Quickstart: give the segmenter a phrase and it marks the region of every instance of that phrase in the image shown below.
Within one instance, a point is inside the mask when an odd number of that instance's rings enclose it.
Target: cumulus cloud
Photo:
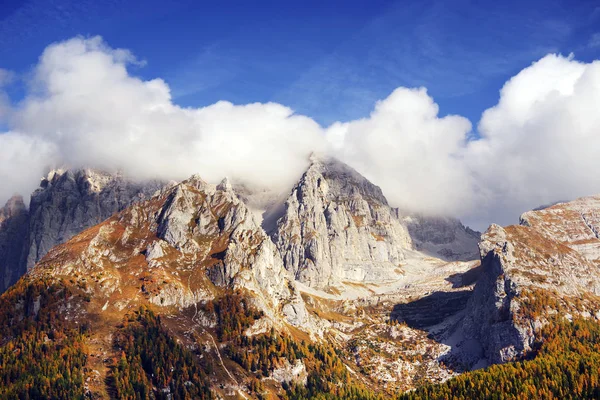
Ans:
[[[15,132],[7,132],[0,135],[0,199],[3,205],[9,196],[16,194],[29,193],[39,184],[41,173],[52,158],[55,149],[53,145],[45,141],[41,141]]]
[[[368,118],[345,123],[335,123],[327,130],[327,136],[339,158],[352,165],[369,178],[380,185],[394,204],[404,209],[445,214],[455,214],[466,211],[473,183],[462,157],[467,136],[471,129],[471,123],[465,118],[458,116],[438,117],[438,106],[423,88],[414,89],[398,88],[387,98],[377,103],[374,110]]]
[[[597,165],[600,152],[600,61],[585,64],[574,60],[572,56],[548,55],[522,71],[507,82],[501,90],[499,104],[485,111],[479,124],[480,140],[469,142],[466,151],[466,158],[481,187],[481,201],[484,206],[479,211],[484,219],[494,218],[502,222],[513,220],[519,213],[536,206],[587,195],[600,193],[600,170]]]
[[[572,57],[551,54],[527,67],[507,82],[501,90],[498,104],[484,112],[478,126],[479,138],[472,138],[470,122],[459,116],[438,117],[438,107],[424,89],[414,90],[400,88],[378,104],[369,118],[352,122],[334,124],[328,131],[328,137],[343,159],[380,184],[395,204],[410,210],[457,215],[481,229],[491,222],[506,224],[515,223],[520,213],[544,204],[600,193],[600,170],[597,166],[600,153],[600,61],[581,63]]]
[[[312,151],[321,150],[325,144],[321,127],[309,118],[297,115],[287,107],[273,103],[236,105],[223,101],[204,108],[182,108],[173,104],[168,85],[160,79],[145,81],[131,75],[127,69],[128,64],[138,61],[129,51],[109,48],[99,37],[89,39],[77,38],[51,45],[43,52],[33,73],[28,96],[13,110],[10,121],[13,134],[0,136],[4,150],[15,154],[12,158],[19,158],[26,148],[34,150],[40,147],[51,149],[42,154],[35,154],[36,159],[51,164],[75,167],[88,166],[110,170],[121,169],[138,178],[183,179],[196,172],[211,182],[227,176],[253,186],[284,188],[300,176]],[[3,175],[18,177],[20,169],[3,157],[0,166]],[[44,163],[36,163],[27,171],[41,176]],[[10,185],[4,185],[0,197],[7,197],[13,190]]]
[[[569,56],[549,55],[523,70],[504,85],[497,105],[484,112],[478,126],[479,137],[473,135],[471,122],[460,116],[440,116],[438,106],[424,89],[397,88],[389,97],[378,102],[369,117],[324,127],[281,104],[263,103],[236,105],[223,101],[203,108],[183,108],[173,103],[168,85],[161,79],[143,80],[131,74],[127,67],[139,61],[127,50],[113,49],[97,38],[76,38],[49,46],[41,56],[31,75],[27,97],[9,108],[9,132],[0,135],[0,202],[16,191],[27,193],[36,186],[45,168],[52,165],[87,166],[111,170],[121,169],[138,178],[183,179],[196,172],[213,183],[226,176],[251,186],[287,190],[306,168],[310,152],[330,153],[353,166],[382,188],[392,204],[412,211],[460,216],[480,229],[489,222],[514,223],[520,213],[538,205],[600,192],[600,169],[596,168],[600,145],[600,62],[582,63]]]

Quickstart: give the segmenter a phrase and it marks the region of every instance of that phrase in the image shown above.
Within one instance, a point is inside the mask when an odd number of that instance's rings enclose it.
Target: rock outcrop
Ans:
[[[406,225],[415,249],[447,261],[470,261],[478,258],[479,256],[477,245],[480,239],[481,233],[464,226],[460,221],[454,218],[446,217],[427,216],[420,214],[413,214],[406,212],[407,216],[402,219]]]
[[[577,199],[571,202],[558,203],[552,206],[538,210],[524,213],[520,219],[520,225],[529,226],[544,234],[557,240],[576,250],[589,260],[600,266],[600,196],[594,196]]]
[[[120,174],[112,174],[89,169],[79,170],[55,170],[50,172],[46,178],[41,181],[40,187],[31,196],[28,246],[26,258],[26,268],[30,268],[46,254],[54,246],[64,242],[85,229],[103,221],[115,213],[138,201],[148,198],[165,184],[157,181],[139,183],[128,179]]]
[[[527,212],[521,218],[521,225],[502,228],[493,224],[482,237],[480,245],[482,264],[481,276],[477,282],[461,328],[468,343],[478,342],[481,347],[479,355],[483,360],[478,366],[514,360],[531,349],[539,329],[551,315],[557,312],[599,317],[600,272],[597,254],[600,242],[595,234],[598,224],[600,212],[600,201],[594,197],[556,205],[546,209]]]
[[[3,208],[0,208],[0,294],[15,282],[25,271],[19,266],[22,265],[21,259],[26,241],[27,237],[29,217],[30,216],[21,196],[13,196],[6,204]]]
[[[323,288],[345,282],[368,284],[394,281],[402,277],[402,265],[407,253],[413,250],[419,251],[423,257],[434,257],[449,261],[466,261],[478,258],[477,244],[481,234],[463,226],[456,218],[432,217],[406,212],[390,207],[381,189],[351,168],[337,160],[313,157],[311,165],[293,189],[286,202],[273,202],[276,206],[264,213],[268,226],[274,215],[280,215],[275,228],[271,232],[272,237],[282,255],[285,267],[293,273],[296,279],[312,287]]]
[[[335,160],[319,160],[315,159],[294,188],[285,205],[285,212],[278,222],[273,239],[282,255],[285,267],[294,274],[296,279],[312,287],[323,288],[345,281],[364,282],[378,282],[397,279],[399,263],[404,259],[404,251],[412,248],[411,239],[406,228],[400,221],[396,211],[389,206],[380,188],[349,167]]]
[[[217,186],[206,183],[197,176],[164,190],[149,200],[137,203],[102,223],[78,235],[63,245],[54,248],[40,262],[32,272],[37,274],[47,272],[60,276],[98,276],[93,294],[107,304],[107,308],[115,307],[119,309],[135,306],[144,299],[159,306],[186,308],[218,294],[219,288],[238,289],[251,292],[253,302],[274,321],[285,321],[294,325],[308,327],[308,316],[303,302],[273,243],[226,181]],[[139,293],[132,297],[131,290]]]
[[[148,198],[165,184],[158,181],[135,182],[120,174],[111,174],[89,169],[77,170],[53,170],[41,182],[40,186],[31,196],[29,212],[20,198],[12,198],[3,210],[5,221],[0,228],[0,250],[0,270],[1,276],[0,293],[4,291],[46,254],[53,247],[68,240],[80,232],[105,220],[115,213],[134,203]]]

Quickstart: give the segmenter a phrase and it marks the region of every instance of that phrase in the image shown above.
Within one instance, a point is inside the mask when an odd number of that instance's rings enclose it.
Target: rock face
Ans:
[[[409,215],[402,220],[407,227],[415,248],[418,250],[448,261],[467,261],[477,259],[479,256],[477,245],[480,239],[481,233],[464,226],[459,220],[447,217],[435,217],[406,213]]]
[[[64,242],[84,230],[103,221],[115,213],[138,201],[148,198],[165,184],[157,181],[137,183],[119,174],[111,174],[88,169],[79,170],[53,170],[41,182],[40,187],[32,194],[29,211],[25,207],[21,198],[12,198],[4,208],[0,217],[0,269],[2,280],[0,287],[0,293],[9,287],[48,252],[53,247]]]
[[[3,208],[0,208],[0,294],[15,282],[25,271],[20,269],[22,252],[27,238],[27,230],[29,218],[29,214],[21,196],[13,196],[6,204]]]
[[[379,283],[397,280],[403,275],[401,266],[407,253],[414,250],[448,261],[464,261],[478,258],[477,244],[480,234],[465,227],[457,220],[451,218],[435,217],[406,213],[390,207],[381,189],[348,166],[334,159],[323,159],[313,158],[311,165],[296,185],[279,213],[281,216],[271,234],[283,258],[285,267],[293,273],[296,279],[312,287],[323,288],[344,282],[367,283]],[[267,210],[264,215],[267,222],[277,213]]]
[[[595,234],[598,224],[600,212],[600,201],[595,197],[556,205],[546,209],[527,212],[521,218],[522,225],[503,228],[493,224],[482,237],[480,245],[482,264],[481,276],[477,282],[471,299],[468,305],[462,329],[467,339],[477,341],[481,345],[480,355],[485,361],[482,365],[509,361],[530,350],[538,330],[549,316],[560,308],[562,313],[576,313],[586,316],[596,316],[600,291],[600,273],[597,251],[600,242]]]
[[[412,248],[411,239],[406,228],[398,218],[397,212],[389,206],[380,188],[371,183],[351,168],[335,160],[313,160],[311,165],[294,188],[285,205],[285,212],[278,222],[273,239],[282,255],[285,267],[294,274],[296,279],[312,287],[323,288],[344,281],[368,282],[397,279],[399,263],[404,259],[404,251]]]
[[[138,201],[148,198],[165,184],[160,182],[150,182],[138,183],[130,180],[119,174],[111,174],[88,169],[79,170],[57,170],[50,172],[46,178],[41,181],[40,188],[32,194],[30,206],[30,221],[28,242],[26,252],[26,266],[28,270],[54,246],[64,242],[85,229],[101,222],[117,212]]]
[[[66,276],[78,275],[99,277],[98,287],[91,292],[98,296],[104,296],[107,306],[121,308],[135,305],[136,299],[128,291],[139,290],[143,299],[160,306],[190,307],[200,300],[215,297],[220,287],[250,291],[257,306],[275,321],[283,319],[292,324],[306,326],[308,316],[302,300],[274,245],[245,205],[235,194],[226,180],[217,186],[208,184],[196,176],[177,185],[164,189],[150,200],[138,203],[50,251],[32,272],[39,273],[50,270],[53,275]]]
[[[532,227],[539,231],[564,243],[576,250],[589,260],[600,265],[600,196],[592,196],[565,203],[559,203],[543,209],[524,213],[520,219],[520,224]]]

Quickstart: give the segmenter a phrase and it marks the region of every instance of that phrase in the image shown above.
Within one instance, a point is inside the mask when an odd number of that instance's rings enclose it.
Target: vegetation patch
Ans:
[[[161,322],[160,316],[157,316],[151,311],[143,307],[133,315],[126,318],[121,329],[114,339],[115,349],[120,352],[120,356],[114,363],[109,380],[109,384],[113,390],[116,398],[130,400],[169,399],[213,399],[213,395],[210,390],[207,371],[211,368],[207,365],[202,365],[192,352],[183,347],[166,331]]]
[[[0,399],[85,399],[84,376],[83,372],[87,359],[85,341],[87,326],[78,326],[66,320],[59,312],[59,304],[74,294],[60,281],[40,279],[34,281],[23,278],[0,298]]]

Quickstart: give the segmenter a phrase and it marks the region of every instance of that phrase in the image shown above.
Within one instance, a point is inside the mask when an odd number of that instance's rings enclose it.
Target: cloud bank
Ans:
[[[484,112],[478,126],[479,138],[473,134],[471,122],[462,116],[440,116],[437,105],[424,88],[398,88],[388,97],[378,102],[369,117],[325,127],[281,104],[263,103],[236,105],[223,101],[203,108],[183,108],[173,103],[168,85],[161,79],[143,80],[131,74],[127,67],[140,63],[128,50],[110,48],[100,37],[86,38],[78,37],[46,47],[29,79],[27,95],[18,103],[3,107],[10,130],[0,136],[0,203],[15,192],[28,193],[36,187],[45,169],[51,166],[93,167],[111,170],[120,169],[137,178],[183,179],[196,172],[211,182],[226,176],[251,186],[287,190],[307,166],[310,152],[329,153],[345,161],[381,186],[392,204],[412,211],[459,216],[480,229],[490,222],[513,223],[520,213],[538,205],[600,192],[600,169],[596,167],[600,146],[600,62],[582,63],[568,57],[550,54],[526,68],[508,81],[501,90],[498,104]]]

